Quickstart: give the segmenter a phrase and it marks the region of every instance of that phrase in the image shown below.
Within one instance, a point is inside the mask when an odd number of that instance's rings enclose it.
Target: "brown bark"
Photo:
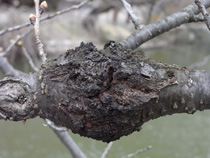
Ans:
[[[153,61],[143,56],[141,50],[131,51],[113,42],[110,42],[105,45],[105,50],[98,51],[92,43],[86,44],[82,43],[79,47],[74,50],[70,50],[56,59],[47,62],[42,67],[39,74],[34,74],[30,81],[29,86],[20,92],[16,88],[23,89],[27,84],[21,83],[19,88],[16,85],[15,97],[9,100],[10,104],[19,103],[11,109],[17,113],[9,113],[7,105],[5,102],[5,93],[0,92],[4,97],[0,98],[0,113],[6,116],[7,119],[14,118],[11,120],[23,120],[32,117],[38,116],[49,119],[57,125],[64,126],[81,135],[108,142],[118,139],[122,136],[130,134],[135,131],[139,131],[144,122],[166,115],[170,115],[176,113],[187,113],[192,114],[197,110],[209,109],[210,93],[208,86],[210,81],[209,74],[202,71],[195,71],[173,65],[169,65]],[[9,82],[4,86],[0,86],[1,89],[6,86],[10,86]],[[9,98],[9,93],[6,93],[6,98]],[[22,106],[24,110],[17,109]]]

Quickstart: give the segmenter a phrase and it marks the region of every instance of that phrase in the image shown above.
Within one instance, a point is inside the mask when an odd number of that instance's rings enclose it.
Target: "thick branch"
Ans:
[[[145,25],[143,29],[139,30],[138,30],[133,33],[128,37],[122,41],[120,43],[124,46],[131,49],[135,49],[147,41],[159,35],[168,31],[181,25],[185,23],[194,22],[198,19],[194,17],[200,12],[199,9],[196,4],[193,3],[182,10],[171,15],[162,20],[156,22],[148,25]],[[209,0],[205,0],[203,4],[204,4],[207,9],[210,5],[210,1]]]
[[[185,113],[192,114],[197,110],[204,110],[210,108],[210,92],[209,88],[210,80],[210,74],[202,71],[195,71],[173,65],[162,64],[143,57],[141,52],[131,51],[113,42],[110,42],[105,45],[105,50],[98,51],[91,43],[87,44],[82,43],[81,46],[74,50],[70,50],[56,59],[49,61],[43,65],[38,75],[34,75],[36,78],[36,83],[32,86],[28,86],[26,83],[14,81],[0,81],[0,113],[4,116],[11,120],[17,120],[26,119],[37,115],[41,117],[52,121],[58,126],[64,126],[83,136],[89,137],[107,142],[113,141],[125,135],[130,134],[135,131],[139,131],[144,123],[148,121],[159,117],[176,113]]]

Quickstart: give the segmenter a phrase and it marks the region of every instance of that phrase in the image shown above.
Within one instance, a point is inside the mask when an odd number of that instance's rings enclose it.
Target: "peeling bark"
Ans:
[[[12,120],[21,120],[38,115],[42,118],[52,120],[56,125],[68,127],[72,132],[91,138],[108,142],[116,140],[123,136],[128,135],[135,131],[139,131],[144,123],[148,121],[159,117],[176,113],[187,113],[192,114],[197,110],[209,109],[210,93],[208,86],[210,81],[209,74],[202,71],[196,71],[174,65],[168,65],[145,58],[140,50],[132,51],[111,41],[105,45],[104,49],[100,51],[96,49],[94,45],[90,43],[86,44],[83,43],[74,50],[68,50],[65,54],[60,56],[56,59],[49,61],[41,67],[39,74],[34,74],[35,78],[34,83],[29,86],[20,82],[20,88],[14,87],[16,89],[20,89],[21,93],[18,91],[15,95],[23,94],[27,100],[23,103],[18,105],[25,109],[26,113],[20,115]],[[7,116],[7,120],[16,113],[9,113],[7,106],[4,102],[4,98],[0,97],[0,112]],[[3,95],[4,86],[0,86],[0,96]],[[12,104],[12,100],[5,100]]]

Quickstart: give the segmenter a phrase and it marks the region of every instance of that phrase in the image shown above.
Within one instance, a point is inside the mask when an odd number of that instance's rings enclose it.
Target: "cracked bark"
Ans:
[[[132,51],[121,46],[113,42],[108,42],[103,50],[98,51],[92,43],[85,44],[83,43],[74,50],[68,50],[65,54],[42,65],[39,73],[33,75],[33,82],[26,83],[22,81],[7,79],[0,81],[0,113],[6,116],[7,119],[17,121],[35,117],[36,116],[53,121],[57,126],[64,126],[72,130],[72,132],[91,138],[108,142],[116,140],[123,136],[128,135],[135,131],[139,131],[144,123],[148,121],[159,117],[176,113],[185,113],[192,114],[197,110],[202,110],[209,109],[210,96],[209,85],[210,80],[209,73],[201,71],[196,71],[174,65],[168,65],[154,61],[143,56],[141,50]]]

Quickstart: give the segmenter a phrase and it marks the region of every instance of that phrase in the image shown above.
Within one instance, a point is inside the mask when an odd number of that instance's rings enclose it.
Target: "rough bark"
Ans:
[[[143,56],[141,50],[132,51],[112,42],[106,44],[104,49],[100,51],[96,49],[94,45],[90,43],[86,44],[82,43],[79,47],[74,50],[68,50],[65,54],[60,56],[56,59],[49,61],[41,67],[39,74],[34,74],[34,80],[33,84],[25,83],[17,80],[18,86],[15,81],[10,82],[0,81],[0,113],[6,116],[7,119],[16,120],[24,120],[28,118],[38,116],[49,119],[57,125],[64,126],[72,130],[72,132],[88,137],[107,142],[113,141],[125,135],[128,135],[135,131],[139,131],[144,123],[150,120],[166,115],[170,115],[176,113],[187,113],[192,114],[197,110],[209,109],[210,93],[208,86],[210,81],[209,74],[202,71],[196,71],[174,65],[169,65],[153,61]],[[7,94],[3,92],[7,86],[13,86],[13,90],[14,96],[11,97],[10,88]],[[8,107],[14,107],[12,110]]]

